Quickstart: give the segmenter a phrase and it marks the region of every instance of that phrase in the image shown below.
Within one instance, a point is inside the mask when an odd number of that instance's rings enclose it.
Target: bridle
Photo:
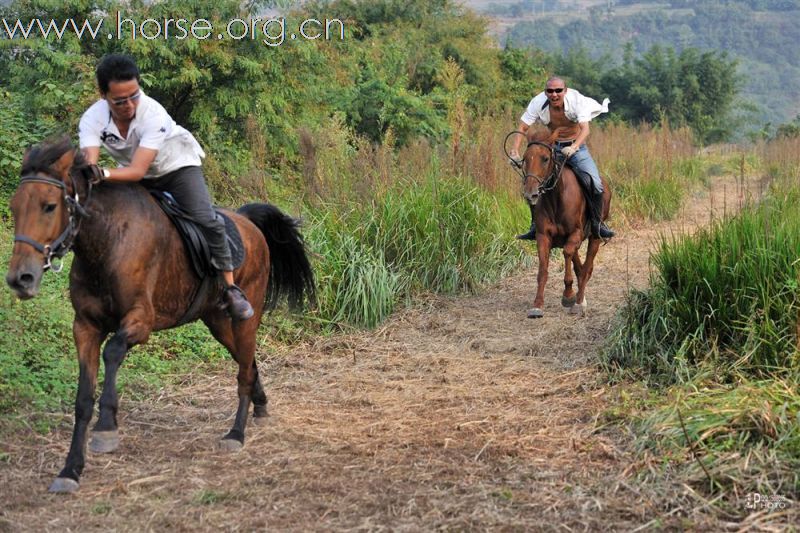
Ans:
[[[527,184],[528,178],[533,178],[538,182],[537,195],[541,195],[555,188],[559,180],[566,161],[557,157],[559,154],[556,150],[555,146],[539,141],[529,141],[526,147],[526,150],[532,146],[537,145],[542,146],[548,149],[553,163],[551,172],[548,176],[540,177],[535,174],[524,171],[524,159],[520,162],[514,162],[514,166],[522,179],[523,188]]]
[[[13,242],[22,242],[31,246],[44,256],[44,271],[51,269],[55,272],[60,272],[63,267],[63,262],[53,263],[53,259],[61,259],[71,250],[79,231],[82,219],[89,216],[87,211],[81,203],[74,179],[70,173],[74,197],[68,194],[66,184],[58,179],[33,174],[29,174],[21,177],[19,187],[31,183],[40,183],[56,187],[63,191],[63,200],[69,215],[68,222],[65,228],[57,238],[48,244],[43,244],[25,235],[15,234]],[[91,180],[88,180],[88,191],[86,199],[87,204],[91,196],[92,186]]]

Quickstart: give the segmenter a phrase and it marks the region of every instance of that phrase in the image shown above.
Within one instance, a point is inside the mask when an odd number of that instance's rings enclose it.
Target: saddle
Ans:
[[[174,199],[169,193],[158,191],[150,191],[162,209],[176,227],[181,237],[193,268],[199,278],[212,277],[217,273],[211,262],[212,257],[210,248],[206,238],[193,219]],[[233,268],[238,268],[244,260],[244,247],[241,236],[234,222],[218,208],[215,209],[216,214],[224,220],[226,232],[226,239],[231,252]]]
[[[191,304],[182,317],[177,321],[176,325],[183,325],[196,319],[208,296],[213,282],[219,283],[216,269],[211,264],[211,252],[207,239],[194,220],[175,200],[169,193],[154,190],[150,192],[164,212],[172,222],[180,235],[194,272],[201,281],[191,297]],[[238,268],[243,262],[245,253],[242,238],[235,223],[217,207],[215,213],[224,220],[226,232],[226,238],[231,254],[232,264],[234,269]]]

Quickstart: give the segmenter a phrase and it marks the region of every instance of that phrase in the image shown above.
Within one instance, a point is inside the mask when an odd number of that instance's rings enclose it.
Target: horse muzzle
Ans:
[[[537,202],[539,197],[539,193],[538,190],[530,192],[524,190],[523,195],[525,199],[531,206],[535,206]]]
[[[22,300],[30,299],[34,297],[38,294],[43,271],[42,267],[26,266],[19,267],[10,269],[6,276],[6,281],[8,285],[18,298]]]

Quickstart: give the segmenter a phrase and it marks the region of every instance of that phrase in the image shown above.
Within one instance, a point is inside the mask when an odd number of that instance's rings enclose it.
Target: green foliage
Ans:
[[[800,137],[800,114],[793,121],[780,125],[777,129],[775,135],[776,138],[796,138]]]
[[[382,142],[387,131],[391,128],[400,146],[407,144],[410,140],[422,136],[436,140],[442,138],[445,130],[445,124],[442,117],[438,114],[429,101],[424,99],[405,88],[403,83],[390,85],[387,81],[374,78],[375,74],[368,67],[361,72],[359,81],[344,97],[345,102],[342,107],[347,117],[348,124],[359,134],[374,142]]]
[[[728,59],[725,53],[703,52],[689,47],[680,53],[656,45],[636,59],[630,50],[622,64],[618,66],[608,57],[593,60],[585,49],[577,49],[561,57],[557,55],[551,58],[555,68],[584,94],[611,97],[613,114],[629,122],[661,123],[664,119],[673,127],[690,126],[701,143],[719,142],[730,137],[733,125],[729,116],[737,89],[735,74],[736,62]]]
[[[661,405],[654,405],[650,410],[633,415],[633,425],[642,437],[637,443],[641,450],[666,459],[671,463],[678,463],[683,477],[692,480],[703,492],[720,494],[728,497],[715,505],[728,506],[733,510],[742,504],[733,495],[754,492],[795,499],[800,492],[800,398],[797,392],[798,382],[790,379],[749,380],[742,378],[733,384],[711,386],[708,379],[699,379],[680,387],[673,387]],[[698,455],[696,460],[689,458],[693,454]]]

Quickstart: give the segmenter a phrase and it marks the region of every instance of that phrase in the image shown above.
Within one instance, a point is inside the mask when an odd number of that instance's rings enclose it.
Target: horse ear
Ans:
[[[34,146],[32,145],[27,147],[24,153],[22,161],[22,165],[21,165],[23,168],[27,166],[31,153],[33,150]]]
[[[66,181],[70,170],[73,165],[76,153],[74,149],[69,149],[50,167],[54,172]]]

